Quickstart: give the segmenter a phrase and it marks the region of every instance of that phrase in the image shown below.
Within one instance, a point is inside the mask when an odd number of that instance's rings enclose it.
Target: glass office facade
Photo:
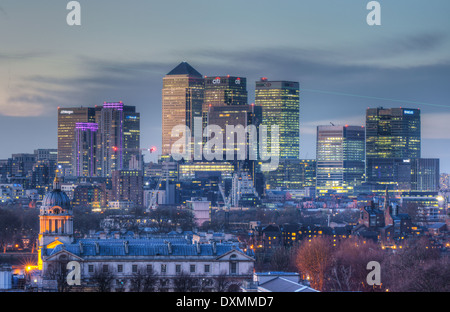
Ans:
[[[255,97],[255,105],[263,108],[262,124],[267,126],[268,144],[269,148],[271,145],[271,136],[270,127],[277,124],[279,128],[279,137],[280,149],[279,151],[280,159],[286,158],[295,159],[299,159],[300,119],[299,83],[287,81],[269,81],[264,78],[260,81],[256,82]]]
[[[317,126],[317,133],[316,158],[317,161],[316,170],[316,194],[319,196],[329,194],[353,194],[354,188],[360,185],[364,181],[365,160],[365,131],[364,127],[358,126]]]

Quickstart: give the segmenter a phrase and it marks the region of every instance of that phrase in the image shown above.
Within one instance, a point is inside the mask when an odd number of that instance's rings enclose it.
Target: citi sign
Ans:
[[[212,84],[218,85],[216,84],[221,84],[221,79],[222,78],[218,77],[212,80]],[[240,85],[241,84],[241,80],[240,78],[236,78],[238,79],[234,79],[236,80],[234,81],[236,85]]]

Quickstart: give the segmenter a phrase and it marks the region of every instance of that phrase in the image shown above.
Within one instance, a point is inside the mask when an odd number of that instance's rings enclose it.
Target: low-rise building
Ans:
[[[118,291],[136,290],[136,279],[152,279],[158,284],[158,291],[173,291],[178,289],[180,279],[187,278],[196,283],[191,287],[203,287],[199,290],[205,291],[217,289],[218,280],[228,279],[230,287],[236,288],[238,284],[251,277],[255,259],[249,254],[243,251],[234,243],[215,243],[201,244],[181,240],[177,237],[173,240],[169,238],[165,239],[153,238],[131,238],[121,239],[122,235],[112,238],[95,238],[75,239],[73,233],[73,212],[69,197],[61,190],[58,179],[56,177],[53,190],[45,196],[40,213],[40,227],[38,253],[38,268],[41,272],[39,285],[43,288],[50,290],[59,290],[64,283],[67,276],[67,265],[71,262],[79,266],[80,287],[85,290],[94,289],[98,291],[100,283],[107,283],[107,290]]]
[[[261,272],[259,273],[254,273],[252,283],[248,283],[243,287],[243,291],[248,292],[320,292],[312,288],[306,283],[300,280],[299,274],[294,272]]]

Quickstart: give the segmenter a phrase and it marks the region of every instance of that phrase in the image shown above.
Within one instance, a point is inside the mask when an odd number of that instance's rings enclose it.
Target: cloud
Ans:
[[[433,113],[426,113],[421,115],[421,125],[422,139],[450,139],[450,110],[449,112]]]
[[[8,17],[8,15],[6,11],[3,7],[0,6],[0,13],[6,17]]]
[[[0,93],[4,97],[0,102],[0,115],[9,116],[19,116],[28,117],[45,116],[55,111],[58,106],[64,107],[75,106],[93,106],[111,100],[129,100],[131,105],[136,105],[136,101],[151,103],[151,94],[160,94],[162,78],[173,64],[167,65],[148,62],[113,62],[101,61],[90,58],[81,58],[76,66],[80,69],[70,74],[54,72],[48,69],[49,74],[38,73],[17,78],[10,83],[8,78],[8,89]]]
[[[360,126],[365,125],[365,115],[358,115],[354,116],[331,118],[327,120],[322,119],[316,120],[312,120],[305,122],[301,122],[300,127],[301,134],[316,135],[317,131],[317,126],[329,125],[333,124],[337,126],[351,125],[352,126]]]
[[[278,66],[285,68],[289,68],[286,63],[290,64],[291,68],[301,68],[301,73],[311,73],[318,75],[328,72],[335,73],[356,74],[370,70],[405,69],[425,66],[450,65],[450,58],[447,52],[449,47],[449,35],[438,32],[425,32],[405,36],[371,41],[349,46],[345,45],[322,48],[310,48],[295,46],[270,46],[255,48],[227,50],[212,49],[192,50],[183,53],[190,58],[197,60],[201,63],[208,64],[214,63],[216,67],[222,67],[233,69],[245,68],[259,70],[269,66],[272,68]],[[241,61],[245,59],[245,64]]]

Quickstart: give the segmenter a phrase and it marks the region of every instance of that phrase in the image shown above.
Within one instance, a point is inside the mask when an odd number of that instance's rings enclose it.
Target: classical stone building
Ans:
[[[45,196],[40,214],[39,254],[39,270],[41,270],[41,284],[43,288],[62,291],[67,288],[67,276],[74,277],[74,265],[78,266],[80,285],[73,285],[75,289],[102,291],[140,291],[144,290],[167,291],[182,291],[188,286],[190,290],[209,291],[226,291],[237,289],[246,280],[251,279],[255,258],[240,249],[236,243],[209,243],[203,244],[180,238],[140,238],[126,239],[114,238],[76,239],[73,234],[73,213],[69,198],[60,189],[58,178],[55,178],[54,189]]]

